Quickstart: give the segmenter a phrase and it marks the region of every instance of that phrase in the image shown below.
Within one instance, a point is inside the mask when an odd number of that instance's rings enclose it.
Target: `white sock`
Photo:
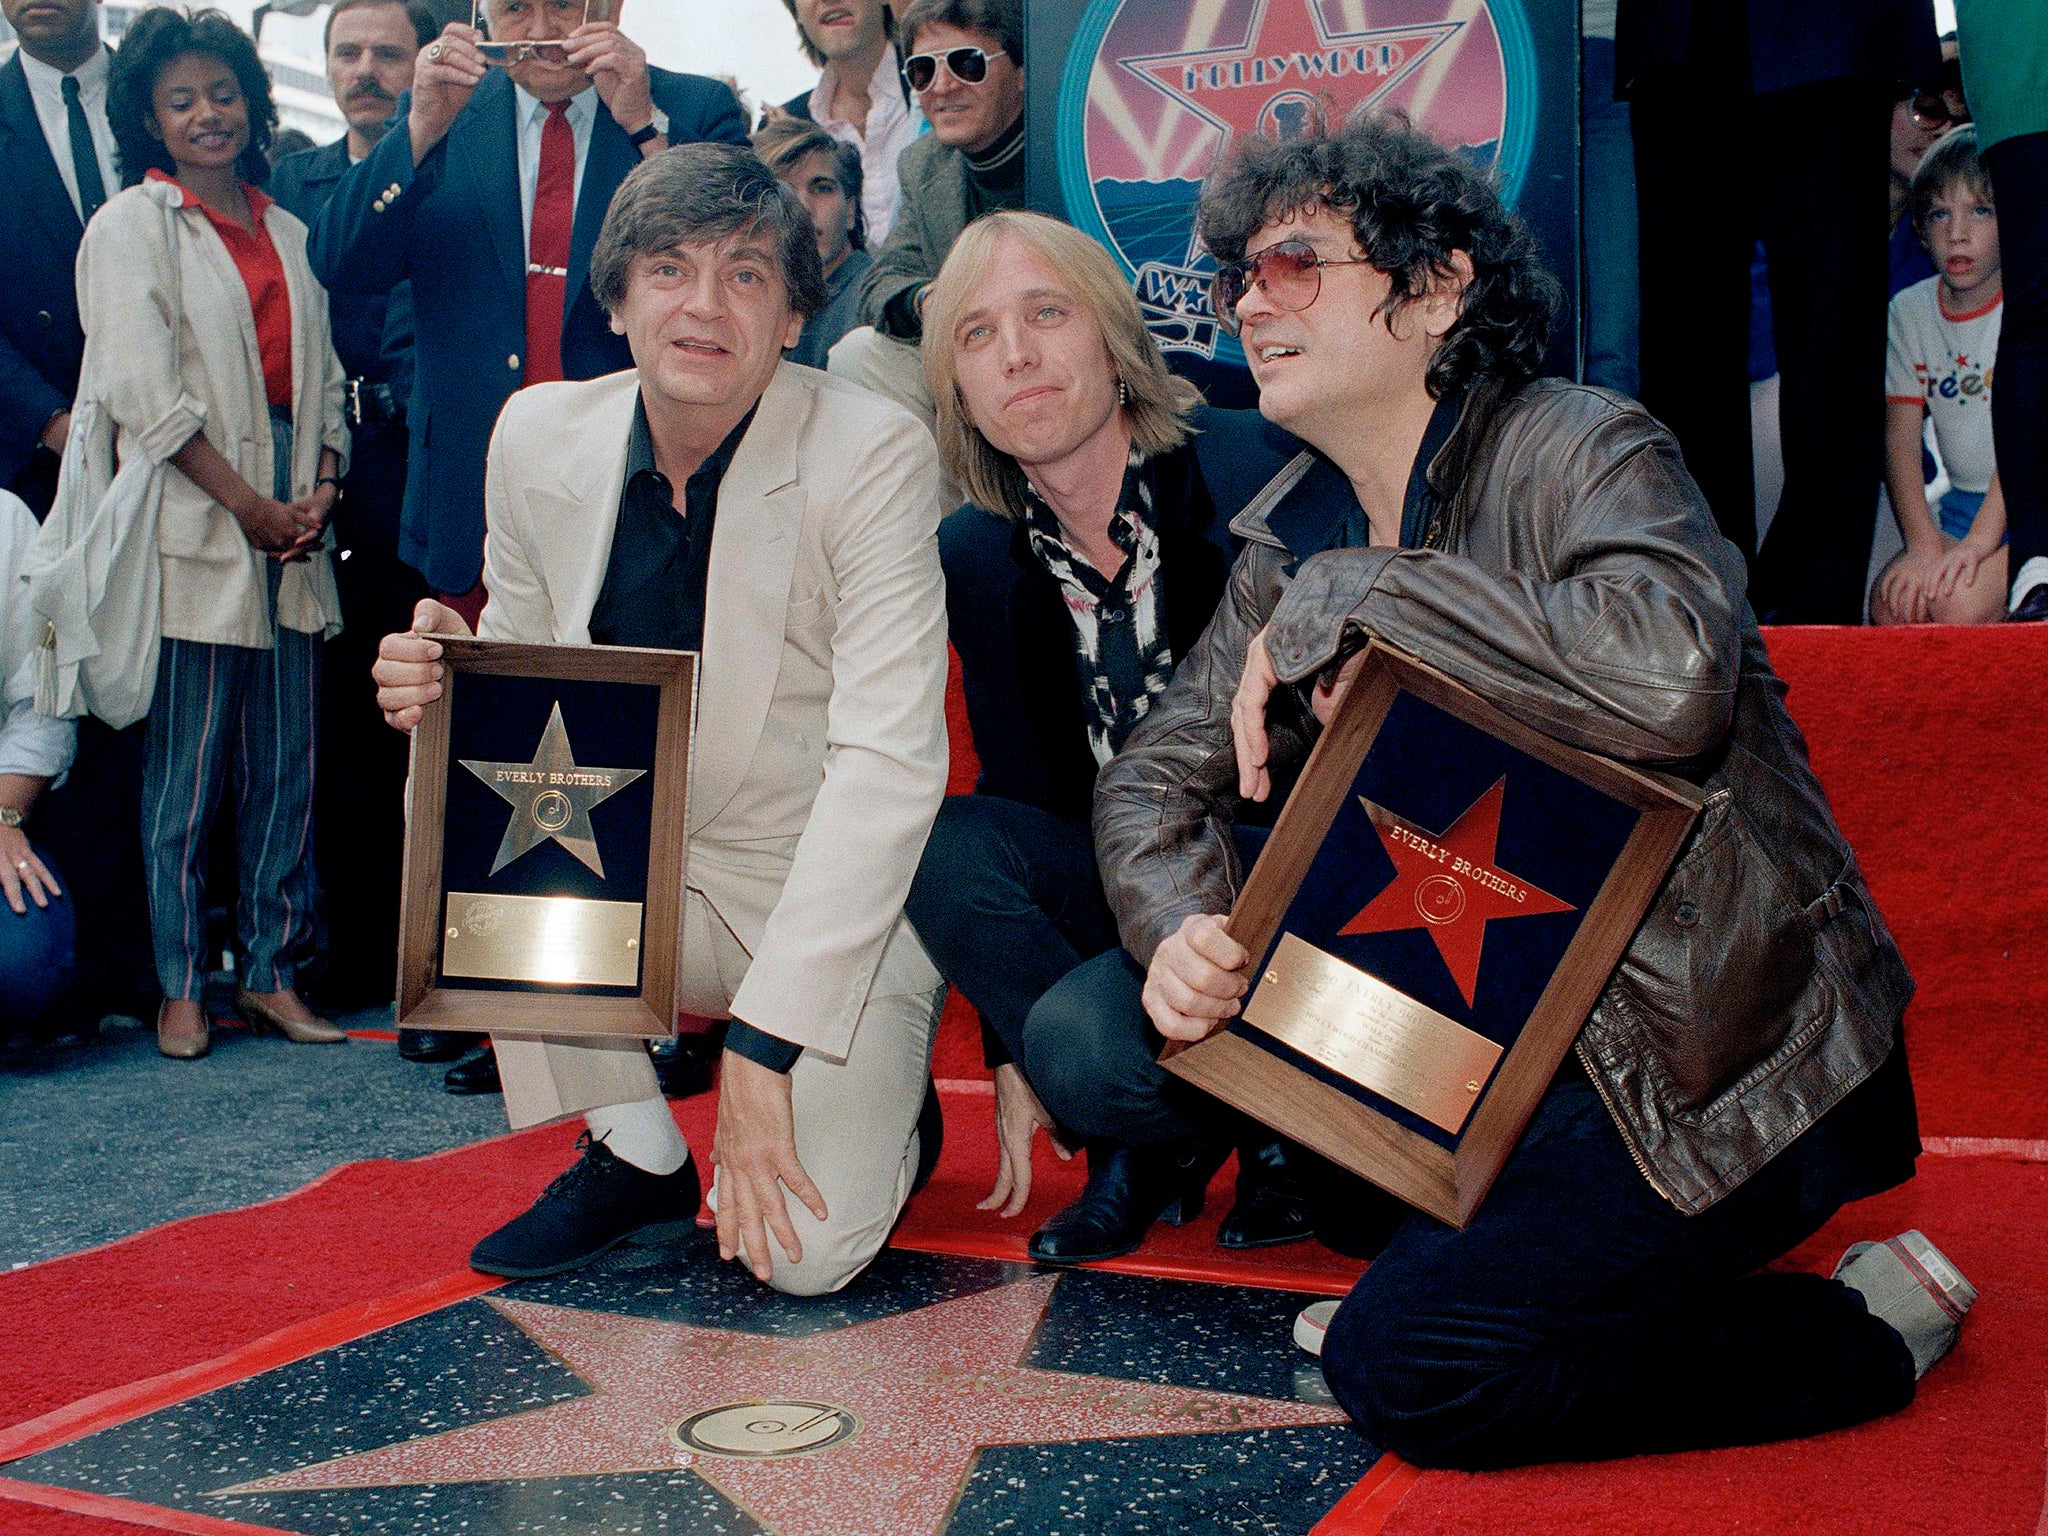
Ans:
[[[689,1149],[662,1096],[645,1100],[607,1106],[589,1111],[585,1118],[593,1140],[601,1142],[617,1157],[642,1170],[659,1176],[674,1173],[689,1159]]]
[[[2013,582],[2010,593],[2009,608],[2016,607],[2034,587],[2048,583],[2048,557],[2034,556],[2022,565]]]

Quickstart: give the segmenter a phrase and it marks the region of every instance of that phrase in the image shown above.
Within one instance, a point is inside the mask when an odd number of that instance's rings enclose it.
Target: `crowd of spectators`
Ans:
[[[287,146],[253,41],[218,13],[141,12],[115,53],[101,42],[100,0],[0,0],[19,46],[0,74],[0,581],[0,673],[0,897],[0,1027],[63,1037],[112,1012],[156,1019],[167,1055],[204,1053],[206,978],[230,960],[242,1015],[307,1043],[345,1038],[321,1016],[391,999],[405,742],[383,726],[364,680],[376,644],[430,592],[474,622],[483,605],[484,457],[503,404],[520,387],[619,371],[631,358],[588,283],[590,253],[610,197],[640,160],[689,141],[749,144],[810,212],[827,293],[790,356],[899,401],[943,435],[920,347],[934,280],[966,227],[1026,201],[1022,0],[786,0],[818,83],[752,121],[728,83],[653,66],[629,34],[560,0],[486,0],[487,33],[411,0],[336,0],[326,19],[327,78],[348,127],[333,144]],[[1751,603],[1766,622],[1903,623],[2048,618],[2048,212],[2048,34],[2027,0],[1960,0],[1960,46],[1936,38],[1930,0],[1843,0],[1799,10],[1619,0],[1584,7],[1585,378],[1642,399],[1676,434],[1723,531],[1750,562]],[[157,575],[135,605],[90,615],[96,645],[135,654],[127,700],[100,699],[76,725],[37,712],[33,652],[58,634],[28,611],[20,574],[36,549],[80,547],[104,505],[135,507]],[[1752,311],[1765,315],[1777,376],[1784,487],[1760,538],[1747,349]],[[449,1062],[452,1091],[493,1090],[496,1065],[468,1038],[409,1034],[408,1058]],[[1872,582],[1873,528],[1888,502],[1905,548]],[[659,1060],[672,1087],[704,1080],[688,1041]]]

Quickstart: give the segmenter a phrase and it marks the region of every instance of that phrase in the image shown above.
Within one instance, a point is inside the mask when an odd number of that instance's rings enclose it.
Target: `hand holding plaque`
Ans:
[[[1161,1058],[1169,1070],[1455,1226],[1470,1219],[1578,1032],[1665,875],[1698,810],[1692,787],[1564,746],[1511,719],[1457,683],[1378,643],[1356,660],[1353,684],[1325,708],[1329,721],[1229,919],[1229,934],[1250,953],[1249,994],[1239,1017],[1198,1044],[1170,1043]]]
[[[677,997],[688,749],[696,657],[691,653],[599,647],[526,646],[438,636],[445,673],[440,697],[428,702],[414,737],[412,808],[408,821],[400,962],[399,1021],[408,1027],[664,1036],[672,1031]]]

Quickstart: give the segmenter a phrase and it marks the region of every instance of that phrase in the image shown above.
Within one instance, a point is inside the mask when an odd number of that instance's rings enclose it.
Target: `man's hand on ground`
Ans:
[[[994,1069],[996,1107],[995,1122],[999,1167],[994,1189],[976,1208],[982,1210],[997,1210],[1002,1218],[1014,1217],[1025,1208],[1031,1191],[1033,1136],[1042,1125],[1058,1157],[1070,1161],[1074,1153],[1061,1139],[1054,1122],[1033,1091],[1020,1068],[1013,1063],[1004,1063]]]
[[[412,631],[383,636],[371,675],[378,685],[377,700],[388,724],[407,733],[419,724],[425,704],[441,697],[442,690],[441,646],[431,635],[469,636],[470,631],[459,613],[433,599],[423,599],[416,605]]]
[[[1193,1042],[1206,1038],[1238,1013],[1248,984],[1244,973],[1251,956],[1227,931],[1225,917],[1213,914],[1192,914],[1156,950],[1141,993],[1146,1012],[1159,1032],[1167,1038]]]
[[[791,1262],[801,1262],[802,1248],[782,1193],[784,1185],[821,1223],[829,1218],[826,1202],[799,1159],[794,1137],[790,1078],[729,1049],[723,1055],[718,1115],[711,1157],[718,1170],[716,1228],[721,1258],[729,1260],[743,1253],[752,1272],[765,1284],[773,1272],[767,1242],[770,1232]]]

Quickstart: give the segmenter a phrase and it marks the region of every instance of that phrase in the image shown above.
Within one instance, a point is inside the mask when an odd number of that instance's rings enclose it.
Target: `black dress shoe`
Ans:
[[[1312,1173],[1311,1154],[1278,1136],[1240,1144],[1235,1203],[1217,1231],[1217,1246],[1228,1249],[1248,1249],[1302,1241],[1314,1234],[1308,1180]]]
[[[445,1092],[457,1095],[473,1095],[499,1093],[503,1091],[493,1046],[488,1042],[452,1066],[444,1076]]]
[[[478,1039],[473,1033],[402,1028],[398,1030],[397,1050],[401,1058],[415,1063],[436,1063],[455,1060],[475,1048]]]
[[[1080,1198],[1050,1219],[1029,1239],[1029,1256],[1044,1263],[1075,1264],[1117,1257],[1138,1248],[1156,1219],[1179,1227],[1196,1218],[1202,1210],[1206,1185],[1229,1150],[1188,1144],[1137,1148],[1104,1143],[1088,1145],[1089,1177]]]
[[[943,1147],[944,1131],[942,1110],[935,1083],[928,1073],[926,1090],[917,1121],[919,1139],[919,1156],[911,1193],[916,1194],[926,1186],[935,1170]]]
[[[657,1243],[683,1237],[692,1230],[702,1191],[694,1159],[668,1175],[651,1174],[617,1157],[586,1131],[576,1142],[581,1159],[553,1181],[529,1210],[478,1242],[470,1257],[470,1267],[484,1273],[520,1279],[547,1276],[582,1266],[622,1242]]]
[[[2029,589],[2005,616],[2005,622],[2048,622],[2048,583],[2037,583]]]
[[[688,1034],[649,1042],[648,1048],[661,1093],[668,1098],[686,1098],[709,1091],[713,1085],[714,1069],[723,1047],[723,1029],[710,1032]]]

